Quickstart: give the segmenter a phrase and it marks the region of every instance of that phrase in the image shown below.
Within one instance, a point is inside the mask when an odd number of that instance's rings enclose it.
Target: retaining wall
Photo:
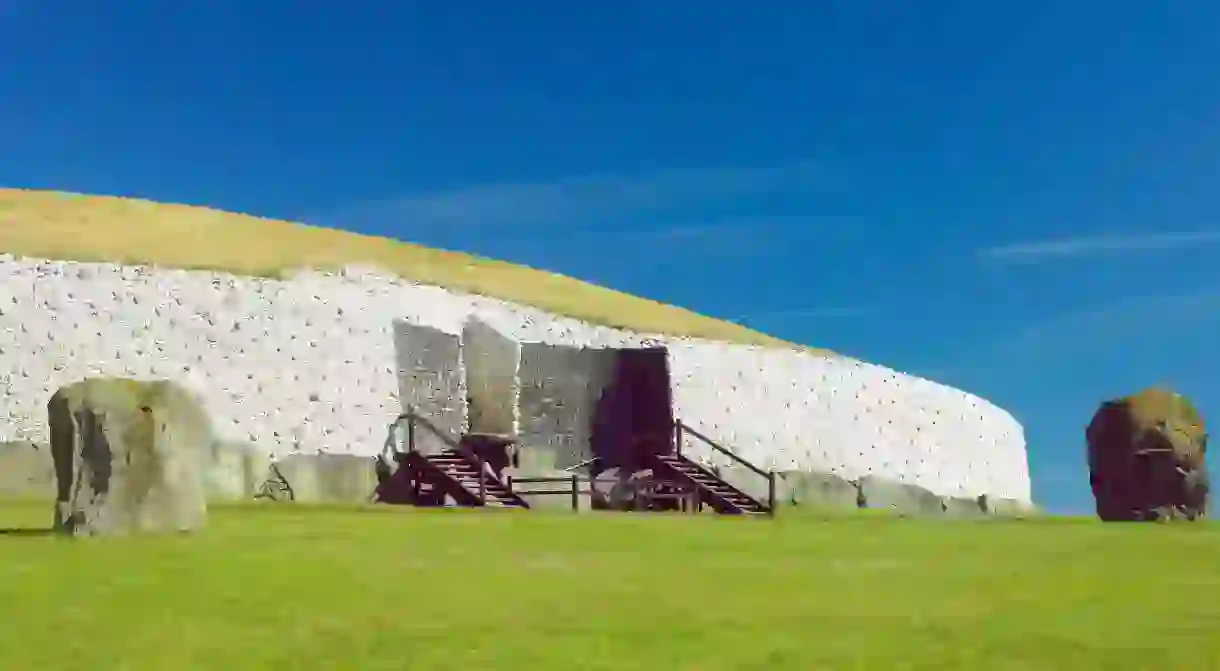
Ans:
[[[583,356],[529,345],[536,342],[576,349],[660,344],[669,348],[677,416],[761,465],[783,471],[829,473],[853,479],[869,474],[923,487],[942,496],[988,496],[1029,501],[1030,489],[1022,428],[1010,415],[973,395],[877,366],[801,352],[639,335],[588,324],[490,298],[460,295],[355,268],[339,273],[302,272],[282,281],[214,273],[0,257],[0,442],[47,442],[46,402],[57,388],[91,375],[174,379],[199,392],[222,440],[252,445],[274,459],[297,453],[375,454],[382,449],[386,426],[401,410],[419,384],[406,384],[404,376],[430,376],[445,401],[433,416],[454,430],[464,430],[467,384],[456,348],[465,319],[473,315],[521,346],[521,408],[544,404],[558,378],[545,372],[560,358],[573,356],[578,370]],[[565,411],[544,413],[555,426],[522,422],[521,433],[553,436],[555,466],[577,459],[562,418]]]

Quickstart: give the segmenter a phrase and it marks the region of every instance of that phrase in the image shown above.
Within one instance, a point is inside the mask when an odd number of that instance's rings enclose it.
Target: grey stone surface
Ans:
[[[399,394],[403,409],[413,407],[442,433],[456,440],[466,431],[466,391],[461,363],[461,344],[458,336],[425,326],[415,325],[401,320],[395,322],[395,347],[398,370]],[[416,430],[416,449],[425,453],[434,453],[449,447],[430,430]]]
[[[521,346],[521,362],[519,373],[521,383],[519,436],[522,449],[520,473],[527,474],[548,475],[577,464],[593,456],[590,441],[592,424],[598,400],[612,381],[616,354],[615,350],[572,347],[539,343],[527,343]]]
[[[839,510],[849,510],[858,508],[858,489],[855,483],[832,474],[791,471],[783,474],[777,481],[777,487],[780,492],[779,498],[781,502],[818,509]]]
[[[207,519],[203,476],[207,449],[213,442],[213,431],[198,399],[178,385],[167,381],[141,382],[121,378],[89,379],[59,389],[48,402],[48,418],[51,429],[51,449],[56,472],[57,490],[54,525],[58,530],[81,535],[109,535],[143,532],[189,531],[201,528]]]
[[[943,509],[943,514],[949,517],[966,519],[971,518],[981,518],[987,515],[977,498],[947,497],[941,497],[941,501]]]
[[[265,479],[269,461],[269,457],[255,446],[246,442],[216,440],[207,450],[204,478],[205,493],[209,500],[224,501],[238,501],[250,499]]]
[[[465,371],[468,400],[468,418],[469,430],[474,433],[513,435],[517,434],[519,392],[518,368],[520,363],[520,344],[504,335],[483,321],[472,318],[465,322],[461,338],[462,363]]]
[[[373,458],[344,454],[293,454],[275,462],[280,472],[292,488],[295,502],[314,503],[354,503],[367,502],[376,486]],[[270,473],[265,473],[262,480],[271,477]]]
[[[1000,517],[1023,517],[1037,514],[1037,508],[1027,503],[1012,499],[983,495],[978,498],[978,504],[988,515]]]
[[[739,465],[719,466],[711,470],[727,483],[759,501],[766,503],[768,499],[768,480],[749,469]],[[777,501],[784,501],[785,490],[782,479],[777,476],[776,485]]]
[[[0,443],[0,497],[14,499],[46,499],[55,495],[55,469],[49,446],[28,442]]]
[[[876,476],[868,475],[859,479],[860,507],[870,509],[882,509],[910,515],[938,515],[943,513],[943,505],[940,497],[918,486],[885,480]]]

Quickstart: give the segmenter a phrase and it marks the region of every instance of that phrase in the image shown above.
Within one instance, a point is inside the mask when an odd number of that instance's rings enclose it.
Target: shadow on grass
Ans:
[[[0,528],[0,537],[42,537],[54,535],[56,531],[46,528]]]

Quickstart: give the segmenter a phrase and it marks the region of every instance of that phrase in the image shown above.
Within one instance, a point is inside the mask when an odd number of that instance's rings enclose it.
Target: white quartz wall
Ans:
[[[256,444],[272,457],[319,452],[374,454],[382,448],[387,424],[400,412],[393,321],[399,319],[459,335],[464,320],[472,314],[519,341],[602,347],[661,343],[670,347],[677,416],[762,465],[787,470],[834,472],[849,478],[872,473],[920,485],[944,495],[987,494],[1029,501],[1030,489],[1022,429],[1007,413],[963,392],[848,359],[832,359],[792,351],[643,336],[591,325],[490,298],[462,295],[357,269],[335,274],[304,272],[282,281],[216,273],[0,257],[0,376],[4,396],[0,411],[0,441],[47,442],[46,403],[56,388],[91,375],[175,379],[200,393],[223,439]]]
[[[1030,489],[1023,428],[1006,412],[966,392],[878,366],[847,359],[834,359],[774,349],[707,343],[670,344],[675,417],[766,470],[830,473],[851,481],[869,474],[919,486],[943,496],[974,497],[983,494],[1029,502]],[[731,465],[696,438],[685,438],[683,449],[719,465]]]

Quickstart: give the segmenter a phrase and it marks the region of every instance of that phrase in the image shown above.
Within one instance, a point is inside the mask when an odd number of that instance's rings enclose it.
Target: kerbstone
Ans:
[[[208,448],[204,475],[205,489],[208,499],[222,501],[239,501],[251,499],[265,480],[270,460],[267,455],[255,446],[243,442],[216,440]]]
[[[49,446],[27,442],[0,443],[0,497],[15,499],[43,499],[55,495],[56,490],[54,465]]]
[[[832,474],[789,471],[777,480],[781,493],[779,501],[817,509],[838,510],[857,509],[859,492],[856,483]]]
[[[280,474],[291,486],[295,502],[312,503],[357,503],[368,502],[377,484],[373,458],[342,454],[293,454],[275,462]],[[264,479],[272,476],[267,472]]]
[[[978,498],[978,505],[989,515],[999,517],[1025,517],[1037,514],[1037,509],[1029,503],[1009,498],[1000,498],[983,495]]]
[[[870,475],[859,479],[860,508],[885,510],[910,515],[939,515],[944,511],[942,498],[920,486],[893,481]]]
[[[951,497],[941,497],[941,504],[945,515],[952,518],[968,519],[985,517],[988,513],[981,505],[978,499]]]

